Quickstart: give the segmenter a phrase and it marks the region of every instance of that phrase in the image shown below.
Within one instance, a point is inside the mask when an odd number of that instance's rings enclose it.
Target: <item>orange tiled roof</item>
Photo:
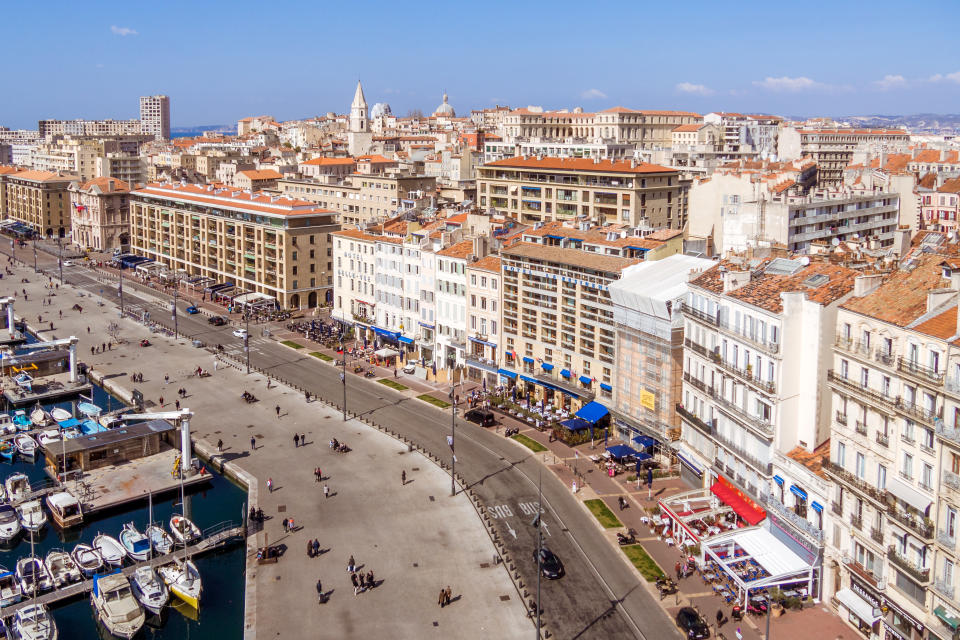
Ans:
[[[797,183],[793,180],[788,180],[774,186],[771,190],[775,193],[780,194],[787,190]]]
[[[679,125],[672,130],[672,132],[695,132],[699,131],[703,127],[707,125],[703,124],[686,124],[684,125]]]
[[[316,157],[302,163],[303,165],[316,166],[353,165],[356,163],[354,159],[349,158]]]
[[[369,162],[374,164],[383,163],[393,163],[397,161],[392,160],[381,155],[364,155],[356,158],[357,162]]]
[[[252,180],[261,180],[278,179],[284,177],[280,173],[272,169],[265,170],[246,170],[237,172],[237,176],[242,175],[251,179]]]
[[[85,190],[89,189],[95,186],[106,192],[124,192],[129,191],[130,187],[128,183],[118,179],[107,177],[99,177],[88,181],[80,185],[80,189]],[[113,188],[111,191],[110,186],[112,182]]]
[[[633,164],[629,161],[623,161],[605,160],[595,163],[593,159],[549,157],[538,158],[534,156],[507,158],[489,163],[483,166],[549,169],[575,171],[589,171],[611,173],[678,173],[673,169],[658,165],[640,162]]]
[[[917,183],[918,187],[929,189],[934,189],[936,185],[937,178],[936,174],[931,172],[924,175]]]
[[[473,249],[473,243],[470,241],[462,241],[437,252],[437,255],[447,257],[464,258],[472,253]]]
[[[787,457],[803,465],[816,475],[826,478],[826,474],[822,470],[824,464],[829,461],[830,451],[830,440],[828,439],[815,447],[813,452],[808,452],[803,447],[798,446],[786,453]]]
[[[843,304],[842,308],[869,317],[898,326],[904,327],[915,321],[927,312],[927,293],[932,290],[948,287],[950,283],[942,277],[942,264],[945,256],[934,254],[922,254],[915,269],[909,270],[901,269],[890,275],[884,283],[868,295],[852,299]]]
[[[960,193],[960,178],[951,178],[953,179],[946,180],[937,191],[943,193],[953,193],[955,194]]]
[[[955,305],[913,327],[913,330],[919,333],[943,340],[948,340],[957,334],[957,306]],[[960,340],[954,342],[960,345]]]
[[[489,255],[467,266],[470,268],[483,270],[496,273],[500,273],[501,269],[501,260],[499,256]]]
[[[315,203],[283,197],[275,197],[262,192],[249,193],[238,189],[227,188],[218,190],[209,185],[152,183],[132,192],[132,195],[155,196],[172,198],[223,207],[225,203],[241,209],[286,216],[300,215],[331,214],[335,212],[317,207]]]
[[[62,181],[67,182],[72,180],[76,180],[79,176],[62,175],[52,172],[40,170],[25,170],[10,175],[15,178],[20,179],[24,179],[37,182],[51,182]]]

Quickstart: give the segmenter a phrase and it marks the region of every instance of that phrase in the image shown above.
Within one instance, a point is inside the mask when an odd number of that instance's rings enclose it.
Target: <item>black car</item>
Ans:
[[[683,607],[678,613],[676,617],[676,624],[686,635],[686,637],[695,640],[709,638],[710,634],[708,626],[697,610],[690,607]]]
[[[544,577],[548,579],[560,579],[564,574],[564,568],[561,561],[546,547],[540,548],[540,569]],[[537,560],[537,553],[535,549],[533,553],[533,558],[536,563]]]
[[[464,416],[467,420],[475,423],[483,427],[487,427],[496,425],[496,418],[494,413],[488,409],[473,409],[466,412]]]
[[[213,316],[208,319],[208,323],[217,326],[222,326],[227,324],[227,320],[221,316]]]

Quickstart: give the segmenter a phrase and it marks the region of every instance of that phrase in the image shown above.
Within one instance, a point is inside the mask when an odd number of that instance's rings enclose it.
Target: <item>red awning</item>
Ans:
[[[715,482],[711,488],[711,492],[715,494],[720,500],[729,506],[743,519],[751,525],[756,525],[765,519],[766,515],[765,510],[759,507],[750,499],[743,495],[742,491],[733,486],[722,477]]]

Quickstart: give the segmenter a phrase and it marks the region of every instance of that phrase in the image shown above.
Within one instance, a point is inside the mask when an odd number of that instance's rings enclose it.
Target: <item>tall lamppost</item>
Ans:
[[[452,459],[451,462],[451,496],[456,496],[455,475],[455,466],[456,462],[455,447],[455,436],[456,414],[457,407],[456,384],[454,379],[451,389],[451,439],[450,443]],[[451,376],[455,370],[452,369]]]
[[[342,371],[340,376],[343,389],[343,420],[347,421],[347,405],[346,366],[346,355],[343,338],[344,338],[344,328],[341,324],[340,331],[339,342],[341,354]]]
[[[178,287],[175,287],[173,294],[172,319],[174,323],[175,339],[176,341],[178,338],[178,320],[177,307],[178,291]]]
[[[249,374],[250,372],[250,359],[249,338],[250,340],[249,331],[249,308],[245,308],[245,317],[246,325],[244,338],[244,342],[246,354],[246,373]]]

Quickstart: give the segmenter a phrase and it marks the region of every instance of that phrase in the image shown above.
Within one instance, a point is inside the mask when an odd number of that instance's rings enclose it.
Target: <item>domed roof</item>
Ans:
[[[387,116],[392,115],[392,111],[390,105],[387,103],[380,102],[375,104],[370,111],[370,115],[371,119],[376,118],[382,116]]]
[[[442,116],[455,117],[455,112],[454,108],[450,105],[448,101],[448,97],[445,92],[443,95],[443,100],[440,106],[438,106],[434,113],[435,116]]]

